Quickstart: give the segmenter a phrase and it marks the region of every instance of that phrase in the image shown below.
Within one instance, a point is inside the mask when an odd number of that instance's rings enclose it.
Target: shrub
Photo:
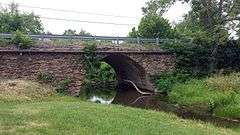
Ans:
[[[182,40],[183,41],[177,40],[175,41],[166,41],[161,44],[161,48],[167,50],[176,54],[176,69],[180,70],[184,70],[184,71],[194,75],[195,76],[200,76],[198,77],[204,76],[209,74],[209,65],[211,57],[210,55],[211,53],[211,46],[207,45],[197,44]]]
[[[59,93],[66,93],[66,92],[68,89],[71,82],[69,79],[65,79],[59,82],[60,81],[56,81],[54,75],[51,73],[43,72],[39,72],[37,75],[37,80],[42,83],[49,84],[57,88],[55,90]]]
[[[215,44],[216,43],[207,42],[205,43],[204,41],[200,40],[199,41],[195,39],[196,40],[190,41],[178,40],[172,41],[174,40],[167,40],[160,44],[160,48],[167,50],[176,54],[176,68],[182,70],[188,71],[189,73],[194,75],[197,76],[206,76],[217,72],[222,69],[226,72],[240,71],[240,65],[238,61],[240,60],[240,45],[235,41],[230,41],[226,43],[223,45],[218,46],[217,52],[213,59],[213,52]],[[211,63],[215,60],[215,64]]]
[[[239,119],[240,117],[240,104],[231,104],[221,107],[217,108],[214,110],[214,114],[218,115],[216,116],[226,117],[226,116],[231,118],[235,118]]]
[[[71,82],[71,80],[67,79],[65,79],[63,80],[57,84],[56,92],[57,91],[59,93],[66,93],[68,89]]]
[[[157,87],[160,92],[164,92],[169,93],[174,85],[177,83],[182,83],[190,79],[191,77],[191,75],[183,71],[176,70],[176,71],[165,73],[163,73],[159,75],[153,76],[152,79],[155,83]]]
[[[212,86],[219,90],[224,91],[234,91],[238,93],[240,93],[240,73],[232,73],[228,75],[220,75],[222,74],[214,75],[214,76],[207,79],[207,83],[211,86]]]
[[[9,45],[9,41],[5,39],[1,36],[0,37],[0,47],[4,47],[8,45]]]
[[[99,59],[96,54],[97,47],[95,43],[89,43],[88,45],[87,43],[83,50],[84,52],[84,64],[86,71],[86,75],[85,75],[87,80],[95,80],[97,77],[98,71],[99,65],[100,67],[100,63]]]
[[[31,38],[31,37],[28,36],[24,34],[18,30],[13,34],[12,40],[11,38],[11,42],[21,49],[26,49],[30,48],[33,44],[33,42]]]
[[[54,80],[54,75],[51,73],[43,72],[39,72],[37,75],[37,80],[42,83],[52,83]]]

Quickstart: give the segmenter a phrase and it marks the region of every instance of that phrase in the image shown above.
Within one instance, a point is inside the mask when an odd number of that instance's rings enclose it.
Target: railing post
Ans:
[[[41,42],[43,45],[44,41],[44,35],[42,33],[41,38]]]
[[[156,38],[156,44],[159,45],[159,38]]]
[[[44,40],[44,35],[42,33],[41,38],[42,43]]]
[[[140,44],[140,39],[141,38],[137,37],[137,44]]]
[[[97,39],[95,35],[94,36],[94,41],[96,41],[96,39]]]
[[[119,46],[119,37],[117,37],[117,43]]]

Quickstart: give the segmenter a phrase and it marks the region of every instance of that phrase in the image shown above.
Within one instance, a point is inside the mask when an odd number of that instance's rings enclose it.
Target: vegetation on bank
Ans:
[[[186,106],[193,109],[193,111],[197,111],[205,113],[210,113],[217,116],[231,118],[240,119],[240,73],[233,73],[226,75],[215,75],[211,77],[199,79],[193,79],[187,80],[185,76],[174,76],[171,74],[162,80],[158,79],[157,81],[159,89],[165,89],[168,94],[169,101],[176,104]],[[160,77],[163,78],[163,76]]]
[[[87,102],[82,101],[78,98],[59,95],[53,92],[55,94],[45,94],[45,90],[51,93],[54,90],[49,87],[44,90],[46,86],[34,82],[19,80],[5,80],[1,83],[0,96],[3,97],[12,93],[12,91],[21,91],[17,98],[14,94],[9,96],[5,100],[0,99],[0,134],[16,134],[20,135],[29,134],[74,134],[80,134],[85,135],[98,134],[102,135],[109,134],[124,135],[129,134],[154,135],[169,134],[190,135],[194,134],[199,135],[204,135],[208,134],[217,135],[236,135],[240,132],[238,128],[230,129],[217,127],[207,123],[181,119],[172,114],[169,114],[162,112],[125,107],[117,105],[106,105]],[[11,92],[7,91],[1,88],[11,88]],[[34,97],[43,97],[45,98],[40,100]],[[33,100],[30,100],[24,97],[27,96]],[[11,86],[14,81],[15,87]],[[21,93],[25,91],[29,91],[26,93]],[[35,94],[27,95],[30,93],[34,93]],[[17,100],[11,100],[15,98]]]

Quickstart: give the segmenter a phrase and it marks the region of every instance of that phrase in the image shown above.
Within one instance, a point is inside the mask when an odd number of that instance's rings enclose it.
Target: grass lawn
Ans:
[[[114,105],[104,105],[86,102],[70,97],[55,97],[48,101],[28,102],[17,103],[15,102],[0,102],[0,134],[16,134],[20,135],[31,134],[76,134],[85,135],[92,134],[107,135],[105,134],[114,135],[112,134],[121,135],[149,135],[153,134],[157,135],[161,134],[166,135],[211,135],[237,135],[237,129],[234,131],[229,129],[214,127],[213,125],[189,120],[184,120],[179,118],[174,115],[161,112],[139,109]]]
[[[45,87],[41,88],[40,84],[27,81],[16,80],[12,81],[6,80],[0,80],[0,135],[30,135],[41,134],[45,135],[66,134],[73,135],[71,134],[88,135],[137,135],[177,135],[236,135],[240,134],[240,128],[230,129],[217,127],[210,124],[197,121],[187,120],[182,119],[172,114],[161,112],[133,108],[116,105],[105,105],[92,103],[83,101],[78,98],[63,96],[51,92],[52,88]],[[13,95],[9,89],[14,90]],[[31,91],[36,94],[29,94]],[[16,95],[20,96],[15,100]],[[24,92],[27,88],[29,92]],[[36,99],[37,92],[39,94]],[[3,96],[7,94],[7,98]]]

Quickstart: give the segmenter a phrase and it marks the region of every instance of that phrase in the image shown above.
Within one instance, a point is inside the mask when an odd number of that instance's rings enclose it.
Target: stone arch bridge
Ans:
[[[0,49],[0,78],[11,78],[16,79],[20,78],[25,79],[36,79],[36,77],[39,72],[43,72],[52,73],[59,81],[67,78],[71,80],[70,89],[70,93],[73,94],[78,93],[81,89],[85,71],[84,66],[84,53],[82,50],[66,49],[56,50],[58,49],[42,49],[20,50]],[[155,93],[155,89],[149,79],[150,75],[158,74],[163,72],[170,71],[174,69],[175,63],[175,55],[172,53],[160,50],[158,51],[113,51],[115,50],[107,51],[100,51],[102,50],[96,52],[98,56],[102,58],[102,62],[103,61],[111,65],[114,69],[117,75],[118,83],[118,90],[117,94],[115,98],[115,102],[126,104],[135,100],[134,98],[140,95],[146,95]]]

